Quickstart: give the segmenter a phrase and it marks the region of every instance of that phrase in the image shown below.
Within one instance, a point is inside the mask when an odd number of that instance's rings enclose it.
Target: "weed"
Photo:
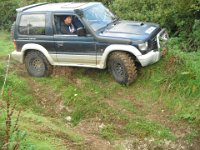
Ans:
[[[12,89],[13,93],[12,92],[13,101],[14,101],[20,105],[17,106],[20,106],[22,108],[31,108],[38,112],[40,111],[40,110],[34,100],[30,90],[31,86],[30,88],[28,84],[23,78],[19,77],[16,73],[10,73],[8,77],[7,86],[6,85],[6,90],[11,89]]]
[[[133,134],[139,137],[152,136],[158,139],[166,139],[172,140],[176,139],[173,133],[168,129],[167,124],[160,124],[156,121],[150,121],[147,117],[153,104],[159,104],[159,108],[154,107],[159,113],[162,106],[170,115],[166,120],[173,123],[172,117],[176,121],[183,120],[189,122],[191,127],[197,128],[200,120],[199,100],[200,80],[199,74],[200,62],[199,60],[200,52],[192,53],[187,53],[181,52],[178,44],[180,39],[171,39],[169,46],[170,50],[168,54],[156,64],[141,69],[138,73],[138,78],[136,82],[128,87],[121,86],[115,82],[107,71],[93,69],[77,68],[72,68],[70,75],[54,76],[47,78],[31,78],[22,77],[15,72],[15,67],[9,74],[6,90],[13,88],[12,92],[13,102],[17,102],[16,109],[23,109],[23,113],[21,117],[24,121],[19,123],[23,130],[16,134],[13,138],[26,136],[26,141],[22,141],[22,145],[37,149],[59,149],[66,149],[67,142],[84,145],[84,140],[82,136],[73,132],[69,126],[67,126],[64,117],[68,116],[72,117],[72,123],[74,126],[84,119],[99,118],[106,126],[100,130],[99,134],[106,140],[112,141],[122,137],[125,138]],[[38,104],[32,88],[29,84],[29,80],[34,80],[35,84],[43,86],[61,97],[66,107],[69,107],[70,111],[65,111],[54,118],[46,115],[48,111]],[[6,56],[12,48],[12,44],[5,38],[0,37],[0,48],[3,49],[0,53],[0,57]],[[0,87],[2,84],[5,68],[4,64],[0,63]],[[0,124],[0,137],[4,135],[5,128]],[[3,121],[5,114],[0,109],[0,123]],[[193,134],[186,136],[192,140]],[[0,140],[0,146],[2,144]]]
[[[133,113],[137,112],[136,111],[136,110],[135,106],[128,100],[123,100],[125,99],[121,100],[120,99],[119,103],[124,109],[129,111]]]
[[[55,133],[59,133],[58,137],[57,138],[60,136],[64,136],[67,140],[67,138],[72,141],[75,142],[82,142],[83,140],[83,139],[80,135],[75,133],[71,130],[70,130],[69,126],[68,126],[62,122],[63,121],[57,119],[53,119],[49,117],[45,117],[37,115],[30,111],[26,111],[28,112],[24,112],[22,117],[24,121],[24,123],[19,124],[24,127],[24,128],[30,132],[30,134],[40,134],[39,131],[43,132],[43,134],[47,134],[48,136],[52,136],[52,139],[57,134]],[[37,137],[36,139],[38,139]],[[29,123],[30,122],[32,123]],[[33,128],[30,128],[31,127]],[[45,139],[45,136],[44,137]]]
[[[1,35],[0,40],[0,57],[4,56],[8,54],[14,49],[12,43],[10,41],[11,39],[7,32],[0,31],[0,37]]]
[[[192,143],[193,139],[198,136],[198,131],[194,130],[192,131],[185,136],[187,137],[185,137],[188,142]]]
[[[19,111],[17,115],[15,115],[15,111],[16,105],[15,103],[12,107],[11,104],[12,96],[12,92],[10,91],[7,93],[4,92],[3,99],[4,100],[6,101],[6,106],[5,113],[2,114],[6,115],[2,117],[4,118],[5,116],[5,129],[4,129],[6,133],[5,136],[0,134],[2,139],[4,139],[0,145],[1,146],[3,150],[17,150],[21,148],[19,147],[26,147],[26,145],[22,145],[23,142],[26,136],[26,134],[25,132],[20,130],[19,127],[19,121],[21,110]],[[14,122],[14,114],[16,119]],[[2,120],[1,120],[0,123],[4,121]]]
[[[125,131],[130,134],[135,134],[140,136],[141,137],[149,136],[152,135],[156,137],[161,139],[165,138],[171,140],[175,140],[175,135],[173,135],[173,133],[167,128],[157,123],[150,121],[142,119],[135,119],[137,120],[133,120],[126,125],[125,127]]]
[[[111,141],[115,140],[119,138],[119,136],[115,130],[114,126],[111,124],[109,124],[104,127],[100,129],[100,133],[101,137],[102,137],[110,141]]]

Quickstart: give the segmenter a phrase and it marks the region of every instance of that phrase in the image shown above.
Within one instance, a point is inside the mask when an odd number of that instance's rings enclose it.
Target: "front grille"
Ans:
[[[158,49],[157,42],[157,40],[156,35],[153,39],[149,40],[149,49],[154,50]]]

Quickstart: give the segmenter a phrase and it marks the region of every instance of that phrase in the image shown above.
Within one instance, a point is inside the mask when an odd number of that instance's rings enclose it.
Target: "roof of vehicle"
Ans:
[[[64,12],[62,11],[72,12],[76,9],[84,9],[96,4],[99,4],[99,2],[84,2],[80,3],[76,2],[66,2],[64,3],[39,3],[31,5],[30,5],[16,9],[18,13],[19,12],[50,12],[48,11],[55,12]]]

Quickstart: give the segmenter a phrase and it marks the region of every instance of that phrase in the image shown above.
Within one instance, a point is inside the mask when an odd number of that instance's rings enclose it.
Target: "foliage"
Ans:
[[[124,19],[143,21],[152,22],[156,22],[160,24],[164,27],[168,29],[173,36],[178,36],[182,38],[182,42],[183,44],[182,49],[185,51],[192,51],[196,50],[200,47],[199,40],[200,34],[198,34],[200,29],[199,19],[200,15],[199,16],[200,10],[200,4],[199,0],[186,0],[182,1],[176,0],[168,0],[170,1],[162,0],[139,0],[141,1],[135,0],[126,0],[126,4],[123,0],[115,0],[110,6],[114,12]]]
[[[200,51],[196,52],[186,53],[181,51],[180,48],[182,44],[180,42],[180,38],[172,38],[169,43],[169,48],[173,50],[168,58],[167,57],[168,61],[165,62],[165,71],[166,77],[160,83],[165,89],[167,91],[171,93],[179,93],[179,96],[175,96],[173,102],[167,103],[171,106],[177,111],[176,118],[187,120],[189,122],[196,122],[198,125],[200,122],[200,111],[199,107],[200,103],[199,99],[200,95],[199,90],[200,92],[200,75],[199,77],[200,72],[198,68],[200,67],[200,62],[199,58],[200,54]],[[176,61],[175,62],[170,59],[172,55]],[[173,69],[172,73],[170,73],[170,72],[167,68]]]
[[[116,140],[118,137],[119,136],[116,132],[113,125],[112,124],[108,124],[110,125],[107,125],[101,128],[100,130],[100,134],[102,137],[102,138],[112,141],[112,140]]]
[[[170,1],[162,0],[139,0],[141,1],[135,0],[116,0],[112,1],[106,0],[96,0],[102,2],[112,9],[115,13],[123,19],[124,19],[155,22],[168,29],[172,35],[178,36],[182,37],[182,43],[183,43],[181,48],[185,51],[195,51],[200,48],[200,43],[199,45],[200,39],[200,14],[199,16],[200,10],[200,0],[186,0],[182,1],[176,0],[168,0]],[[16,8],[39,2],[60,2],[73,1],[71,0],[7,0],[0,0],[0,10],[1,14],[0,18],[1,22],[0,24],[0,28],[6,29],[8,30],[14,20],[16,14],[15,10]],[[82,2],[88,1],[92,0],[72,0]]]
[[[173,72],[171,75],[167,69],[165,70],[167,77],[169,78],[165,81],[171,84],[171,89],[177,89],[181,88],[182,94],[188,97],[199,97],[200,95],[200,94],[198,91],[200,90],[200,86],[199,81],[200,83],[200,78],[199,76],[200,72],[198,68],[200,67],[200,62],[199,60],[200,52],[193,52],[189,53],[181,52],[180,49],[181,45],[179,41],[182,40],[179,38],[172,38],[169,43],[168,46],[170,47],[168,48],[174,51],[170,52],[171,56],[173,55],[175,59],[175,62],[168,57],[169,60],[164,63],[172,66],[173,63],[173,67],[170,67],[170,69],[174,67],[175,67]]]
[[[82,120],[96,117],[100,117],[108,125],[104,128],[100,130],[100,135],[104,138],[112,141],[123,136],[124,132],[131,135],[134,134],[144,136],[153,136],[159,138],[175,139],[174,135],[171,130],[156,122],[145,119],[145,114],[142,110],[148,110],[149,107],[156,102],[161,103],[172,114],[171,117],[176,120],[184,120],[194,126],[199,127],[200,121],[200,92],[200,70],[199,72],[200,64],[200,17],[199,13],[200,5],[200,0],[186,0],[182,1],[176,0],[139,0],[99,0],[112,9],[112,11],[123,19],[145,21],[155,22],[168,29],[172,36],[169,45],[169,54],[157,64],[146,68],[142,69],[136,83],[128,88],[122,87],[113,82],[105,72],[87,76],[84,70],[75,73],[73,81],[69,79],[58,77],[43,79],[36,79],[36,82],[46,86],[47,85],[53,89],[62,96],[66,106],[72,108],[73,112],[62,113],[63,116],[69,115],[73,118],[71,124],[75,125],[79,124]],[[64,125],[63,118],[59,118],[55,121],[49,118],[33,114],[38,112],[45,116],[43,113],[44,109],[37,102],[33,96],[26,80],[12,71],[9,76],[8,84],[8,88],[13,88],[13,98],[18,100],[19,107],[26,111],[31,108],[31,113],[27,111],[22,124],[23,129],[30,135],[26,136],[25,132],[20,130],[16,132],[10,138],[11,142],[20,139],[22,140],[22,145],[31,149],[33,144],[36,148],[47,149],[53,145],[51,141],[59,141],[63,135],[74,141],[81,141],[78,135],[70,132]],[[43,1],[44,0],[0,0],[0,20],[0,28],[9,30],[16,14],[16,8]],[[0,55],[1,57],[12,50],[12,45],[8,40],[7,33],[0,32]],[[5,127],[1,125],[5,120],[5,114],[0,109],[0,138],[4,136],[5,132]],[[2,85],[5,66],[1,62],[0,67],[0,85]],[[131,120],[125,112],[138,116],[140,119]],[[118,129],[117,124],[119,122],[123,123],[125,129]],[[59,2],[67,0],[47,0],[50,2]],[[41,124],[44,129],[42,134],[40,128]],[[131,95],[136,99],[140,101],[132,100]],[[0,139],[0,147],[4,144]],[[123,93],[123,99],[118,94]],[[78,0],[81,1],[92,1],[90,0]],[[111,103],[115,103],[114,108]],[[122,134],[118,135],[119,130]],[[24,136],[28,139],[26,142]],[[110,102],[109,106],[106,101]],[[142,103],[138,106],[137,103]],[[61,135],[54,135],[59,133]]]
[[[176,140],[173,130],[186,129],[184,124],[188,123],[193,132],[188,131],[187,140],[193,140],[199,133],[200,117],[200,92],[200,78],[199,74],[200,62],[200,51],[187,53],[180,50],[182,38],[171,38],[168,45],[169,52],[156,64],[140,69],[137,81],[128,87],[121,86],[113,80],[107,71],[91,69],[75,68],[67,75],[63,75],[58,74],[48,78],[32,78],[28,77],[22,68],[12,62],[8,77],[6,89],[13,89],[12,93],[13,103],[17,103],[16,109],[24,109],[19,122],[21,132],[17,132],[12,136],[11,141],[22,139],[22,148],[28,149],[59,149],[66,149],[70,145],[85,146],[86,139],[81,134],[82,130],[88,132],[88,127],[92,132],[94,127],[98,128],[96,136],[100,136],[106,140],[112,141],[129,138],[133,136],[140,137],[148,136],[160,140],[166,139],[171,140]],[[5,62],[0,64],[0,88],[2,84],[6,65],[6,55],[13,49],[8,33],[0,32],[0,48],[5,50],[0,52],[0,61]],[[0,139],[5,136],[5,118],[6,114],[1,107],[2,102],[0,99]],[[72,117],[70,122],[66,120],[67,115]],[[31,86],[30,81],[34,82],[38,86]],[[171,126],[176,129],[171,128],[170,124],[181,125],[181,127],[177,126]],[[4,145],[4,141],[0,140],[0,147]],[[43,95],[38,98],[37,91]],[[81,132],[77,132],[76,129],[81,127]],[[60,95],[56,99],[55,95]],[[78,147],[73,148],[78,150]],[[47,103],[40,103],[47,101]]]
[[[16,7],[20,6],[18,5],[17,0],[11,0],[13,1],[9,0],[10,1],[5,0],[1,0],[0,3],[0,15],[1,13],[0,18],[0,29],[10,29],[10,27],[15,18],[16,17],[14,17],[16,13],[15,11]]]
[[[6,105],[6,107],[5,109],[3,105],[1,106],[0,107],[0,114],[1,112],[0,121],[0,129],[4,132],[0,132],[0,137],[2,140],[0,143],[0,147],[1,149],[12,150],[28,149],[32,150],[33,148],[33,146],[28,144],[26,141],[26,132],[21,130],[19,127],[19,123],[21,110],[18,112],[16,112],[16,102],[13,106],[11,103],[13,99],[12,95],[12,91],[11,90],[8,92],[4,92],[3,97],[2,95],[2,100],[5,101]]]
[[[133,120],[128,123],[125,127],[125,131],[129,133],[136,133],[141,135],[139,136],[144,136],[144,137],[149,135],[153,135],[160,138],[164,138],[163,137],[167,139],[174,140],[175,140],[175,135],[168,129],[162,126],[161,125],[154,122],[148,120],[138,119],[137,120]]]

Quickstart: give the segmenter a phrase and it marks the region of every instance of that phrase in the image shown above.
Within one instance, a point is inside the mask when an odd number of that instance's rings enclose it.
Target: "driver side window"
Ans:
[[[76,35],[78,34],[78,30],[83,29],[84,29],[84,26],[83,25],[77,16],[73,15],[55,15],[54,18],[55,30],[55,34],[71,35]]]

